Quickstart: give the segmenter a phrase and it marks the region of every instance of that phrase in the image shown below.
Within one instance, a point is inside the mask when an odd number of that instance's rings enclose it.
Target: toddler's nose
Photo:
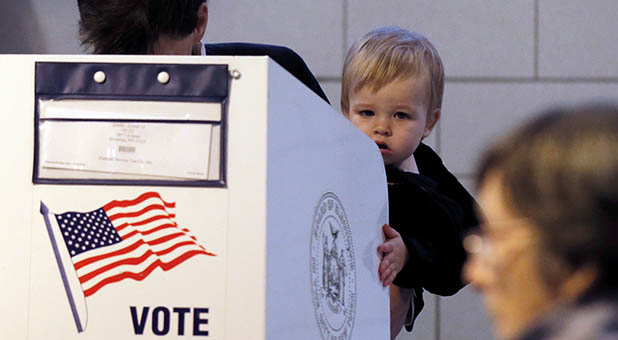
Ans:
[[[388,136],[392,135],[392,131],[389,123],[383,120],[379,120],[374,127],[374,133],[379,135]]]

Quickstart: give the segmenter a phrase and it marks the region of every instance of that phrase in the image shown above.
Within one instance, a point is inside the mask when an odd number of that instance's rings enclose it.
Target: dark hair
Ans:
[[[487,151],[480,164],[478,182],[482,183],[489,173],[497,172],[500,176],[505,201],[517,213],[530,219],[537,228],[541,239],[540,248],[545,259],[541,259],[541,274],[547,283],[562,279],[555,274],[563,271],[569,272],[587,265],[593,265],[601,272],[596,284],[618,289],[618,274],[615,267],[618,262],[618,106],[596,104],[550,110],[501,140]],[[548,263],[562,263],[562,269],[553,268]]]
[[[92,47],[94,54],[145,54],[149,52],[153,43],[157,40],[160,34],[168,34],[174,36],[183,37],[188,35],[196,28],[198,20],[197,13],[200,5],[207,0],[77,0],[80,16],[79,29],[81,44],[87,47]]]

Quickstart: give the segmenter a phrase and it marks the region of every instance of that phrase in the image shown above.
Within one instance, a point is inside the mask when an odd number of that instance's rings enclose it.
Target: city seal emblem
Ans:
[[[311,285],[313,306],[317,324],[323,340],[347,340],[351,338],[355,318],[356,300],[356,268],[351,229],[342,203],[334,193],[327,192],[321,198],[316,206],[312,225],[311,244]]]

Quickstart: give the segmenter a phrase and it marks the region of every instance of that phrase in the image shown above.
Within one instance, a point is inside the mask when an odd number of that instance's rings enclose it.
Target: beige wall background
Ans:
[[[511,1],[481,0],[264,0],[210,0],[210,20],[205,38],[206,42],[247,41],[287,45],[302,55],[319,80],[335,107],[339,109],[340,71],[345,53],[354,40],[377,26],[396,25],[423,33],[435,44],[443,59],[447,76],[442,120],[428,141],[442,156],[446,164],[468,188],[473,189],[474,165],[481,150],[504,132],[549,105],[563,104],[604,98],[618,100],[618,0],[517,0]],[[0,0],[0,53],[37,53],[66,54],[83,53],[77,39],[77,8],[75,0]],[[492,340],[491,328],[480,297],[469,287],[454,296],[445,298],[426,295],[426,305],[412,333],[402,332],[397,340],[419,339],[436,340]]]

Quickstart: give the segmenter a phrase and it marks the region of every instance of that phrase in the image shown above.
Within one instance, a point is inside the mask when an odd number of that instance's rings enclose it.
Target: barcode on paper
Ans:
[[[118,151],[124,153],[135,153],[136,149],[136,147],[134,146],[125,146],[119,145],[118,147]]]

